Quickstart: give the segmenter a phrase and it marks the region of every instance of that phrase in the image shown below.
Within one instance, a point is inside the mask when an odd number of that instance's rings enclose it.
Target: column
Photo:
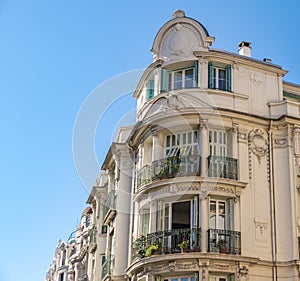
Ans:
[[[116,205],[117,215],[115,219],[114,227],[115,231],[114,236],[114,242],[112,251],[115,255],[113,270],[113,275],[118,276],[122,276],[124,272],[128,265],[128,256],[129,242],[131,237],[130,222],[130,215],[132,195],[131,193],[132,189],[132,183],[133,161],[134,157],[125,144],[116,144],[115,142],[113,149],[113,154],[118,156],[119,162],[119,176],[117,184],[116,195]]]
[[[209,147],[208,140],[208,131],[206,126],[206,122],[204,120],[200,120],[199,129],[199,146],[201,158],[201,176],[205,177],[207,176],[208,164],[208,159],[207,161],[208,155],[208,145]]]
[[[209,227],[208,224],[208,197],[206,196],[204,197],[200,197],[200,217],[199,217],[201,229],[201,252],[207,252],[208,236],[207,232]]]
[[[236,231],[240,231],[241,227],[240,226],[240,197],[236,197],[238,198],[235,198],[234,203],[234,230]]]
[[[151,131],[152,139],[152,162],[157,160],[161,159],[162,152],[162,148],[160,144],[159,137],[158,133],[156,129],[152,129]]]
[[[232,158],[238,159],[238,131],[239,127],[238,124],[234,123],[232,129]]]

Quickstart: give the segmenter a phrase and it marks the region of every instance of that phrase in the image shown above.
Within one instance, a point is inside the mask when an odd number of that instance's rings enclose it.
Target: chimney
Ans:
[[[239,43],[238,48],[239,46],[238,52],[239,50],[239,55],[250,57],[251,57],[251,45],[250,47],[251,43],[249,42],[243,41]]]

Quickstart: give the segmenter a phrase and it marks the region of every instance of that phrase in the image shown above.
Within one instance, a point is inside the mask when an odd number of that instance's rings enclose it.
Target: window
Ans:
[[[231,91],[231,66],[229,65],[221,66],[217,65],[216,66],[214,62],[209,62],[208,67],[208,77],[209,75],[208,87],[212,89],[216,89],[226,91]]]
[[[62,257],[62,265],[65,265],[66,259],[66,250],[63,250]]]
[[[64,281],[64,273],[60,273],[59,277],[59,281]]]
[[[210,200],[209,213],[209,228],[214,229],[225,229],[225,223],[226,212],[225,205],[225,201],[214,200]]]
[[[107,225],[102,225],[101,230],[101,234],[106,234],[107,232]]]
[[[234,202],[232,198],[225,200],[210,199],[209,216],[209,228],[214,229],[233,230],[233,208]]]
[[[90,224],[90,215],[87,215],[86,218],[86,226],[87,228]]]
[[[217,156],[222,156],[226,157],[227,155],[227,134],[225,131],[221,130],[210,130],[209,133],[209,152],[212,157],[212,155]]]
[[[154,96],[154,79],[150,79],[149,81],[148,79],[147,86],[147,100],[152,99]]]
[[[165,69],[162,69],[161,76],[161,91],[164,92],[171,90],[174,90],[186,88],[191,88],[198,87],[198,61],[196,61],[193,66],[181,69],[180,69],[169,71]]]
[[[142,234],[145,235],[149,233],[150,219],[150,210],[148,209],[143,209],[141,215],[141,219],[142,225],[141,223],[142,229]]]
[[[198,154],[198,131],[186,131],[188,132],[183,132],[175,134],[167,135],[165,139],[165,155],[166,157],[178,155],[184,156],[192,154]]]

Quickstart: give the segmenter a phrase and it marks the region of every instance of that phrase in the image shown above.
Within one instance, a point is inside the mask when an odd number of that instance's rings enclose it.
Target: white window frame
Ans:
[[[181,156],[184,156],[192,154],[196,155],[199,154],[199,134],[197,130],[192,130],[194,131],[188,131],[171,134],[165,136],[165,150],[164,148],[165,157],[173,156],[178,155],[179,151]]]
[[[213,74],[214,84],[216,89],[226,91],[227,76],[227,72],[225,67],[222,67],[214,66],[214,76]],[[221,71],[224,72],[224,78],[220,78],[219,75]]]
[[[197,86],[196,79],[195,75],[196,75],[195,71],[195,67],[187,67],[189,68],[180,69],[168,72],[168,90],[175,90],[187,88],[193,88]],[[181,86],[176,86],[175,83],[175,78],[177,73],[181,73],[181,79],[179,80],[177,80],[181,82]],[[193,71],[193,75],[192,79],[187,79],[186,72],[188,71],[191,70]],[[186,86],[187,81],[191,81],[192,86]]]
[[[209,152],[210,156],[220,156],[227,157],[227,151],[228,139],[227,132],[223,130],[213,129],[215,130],[209,130]]]

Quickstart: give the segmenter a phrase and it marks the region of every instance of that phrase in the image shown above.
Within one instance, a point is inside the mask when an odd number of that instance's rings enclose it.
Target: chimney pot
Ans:
[[[239,55],[250,57],[251,57],[251,43],[249,42],[243,41],[239,43],[238,48],[239,46],[238,52],[239,50]]]

